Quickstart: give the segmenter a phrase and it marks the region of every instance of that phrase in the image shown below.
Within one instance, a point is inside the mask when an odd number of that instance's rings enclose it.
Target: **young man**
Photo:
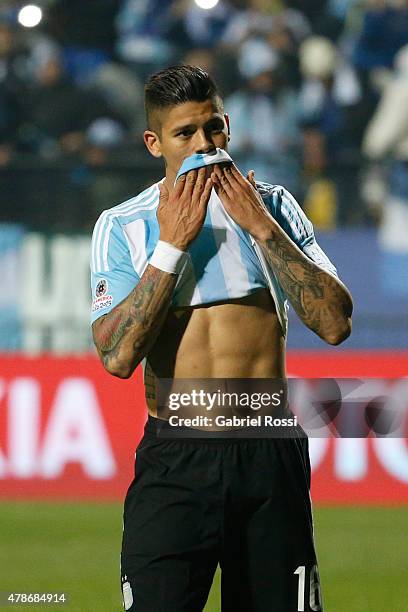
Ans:
[[[217,564],[222,568],[222,611],[284,612],[322,610],[309,494],[310,478],[307,438],[299,436],[278,439],[210,438],[204,430],[198,438],[168,439],[157,436],[157,415],[154,398],[157,378],[191,379],[281,379],[285,377],[286,297],[307,326],[330,344],[338,344],[350,334],[352,303],[348,291],[337,278],[336,270],[315,242],[312,226],[290,194],[284,188],[256,182],[252,172],[245,179],[236,167],[226,163],[188,172],[175,181],[182,163],[189,155],[212,153],[216,148],[227,149],[229,137],[228,119],[212,79],[199,68],[178,65],[150,77],[145,93],[148,126],[143,139],[152,156],[164,158],[166,177],[130,201],[104,212],[95,226],[92,253],[94,340],[103,364],[109,373],[127,379],[144,358],[149,416],[144,437],[137,450],[136,475],[125,500],[121,572],[125,609],[140,612],[191,612],[203,609]],[[273,271],[273,298],[260,260]]]

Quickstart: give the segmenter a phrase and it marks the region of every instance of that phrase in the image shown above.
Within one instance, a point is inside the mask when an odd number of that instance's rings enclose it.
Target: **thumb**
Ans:
[[[248,172],[247,179],[255,189],[257,188],[256,185],[255,178],[255,174],[254,170],[251,170]]]

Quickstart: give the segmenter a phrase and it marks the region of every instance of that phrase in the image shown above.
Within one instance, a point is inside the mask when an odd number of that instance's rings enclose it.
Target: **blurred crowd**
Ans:
[[[144,128],[143,85],[148,75],[165,66],[179,62],[203,66],[214,76],[223,95],[232,126],[231,153],[241,170],[254,169],[257,179],[285,185],[298,197],[317,226],[324,229],[363,223],[379,223],[385,241],[398,239],[408,251],[404,220],[408,220],[408,0],[221,0],[207,11],[191,0],[36,0],[45,16],[37,28],[23,28],[17,18],[23,2],[3,0],[0,6],[0,187],[12,203],[15,190],[15,170],[32,160],[42,166],[60,168],[69,163],[68,183],[61,187],[61,198],[66,198],[62,227],[74,218],[73,229],[86,229],[100,210],[143,187],[146,176],[137,171],[137,161],[143,155],[141,135]],[[0,219],[17,211],[13,203]],[[85,200],[91,208],[84,215]],[[127,173],[116,171],[125,166]]]

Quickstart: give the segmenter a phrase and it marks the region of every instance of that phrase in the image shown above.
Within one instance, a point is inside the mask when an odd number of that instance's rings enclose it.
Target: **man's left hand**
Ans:
[[[249,172],[247,178],[243,176],[233,163],[225,166],[215,165],[211,177],[213,181],[215,189],[225,209],[235,222],[243,229],[247,231],[257,240],[262,241],[270,238],[272,233],[275,222],[265,205],[262,198],[257,190],[253,171]]]

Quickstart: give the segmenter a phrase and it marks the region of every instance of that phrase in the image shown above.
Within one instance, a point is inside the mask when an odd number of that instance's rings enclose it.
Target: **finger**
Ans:
[[[184,187],[183,194],[190,195],[192,195],[195,185],[197,178],[197,170],[196,169],[189,171],[186,175],[186,179]]]
[[[255,174],[254,170],[250,170],[248,173],[247,178],[248,180],[255,189],[257,188],[256,185],[255,178]]]
[[[228,197],[215,171],[211,174],[211,177],[215,191],[216,191],[217,195],[224,197]]]
[[[222,191],[226,193],[228,197],[233,197],[234,191],[230,183],[230,179],[231,173],[227,176],[227,174],[216,164],[214,169],[216,176],[218,180],[218,187],[222,187]]]
[[[211,175],[211,179],[215,190],[218,195],[221,190],[222,190],[223,193],[225,193],[223,189],[220,181],[217,175],[214,170]]]
[[[205,179],[206,173],[206,169],[207,168],[204,167],[200,168],[197,175],[197,179],[194,186],[193,194],[192,199],[195,201],[199,201],[199,200],[204,189],[206,185],[206,181]]]
[[[230,198],[238,196],[236,194],[242,194],[242,189],[247,187],[247,183],[238,170],[233,168],[232,164],[230,164],[223,168],[223,173],[227,180],[231,190],[234,196],[230,194]],[[226,188],[227,192],[229,190]],[[240,180],[242,177],[242,181]]]
[[[185,186],[186,179],[186,175],[184,174],[178,178],[175,188],[175,193],[176,197],[179,197],[183,191]]]
[[[214,170],[211,174],[211,178],[214,185],[216,185],[221,184],[215,171]]]
[[[205,184],[204,190],[201,196],[200,201],[199,203],[200,207],[207,207],[211,194],[211,193],[213,186],[213,182],[211,178],[208,178]]]
[[[231,164],[231,172],[234,177],[242,186],[246,185],[246,180],[245,178],[238,169],[235,165],[236,164]]]
[[[213,186],[218,196],[221,193],[226,196],[226,193],[222,186],[221,182],[218,177],[214,171],[211,175],[211,179],[213,184]]]
[[[159,186],[160,197],[165,199],[168,198],[169,194],[169,192],[167,186],[163,183],[159,183],[158,188]]]

